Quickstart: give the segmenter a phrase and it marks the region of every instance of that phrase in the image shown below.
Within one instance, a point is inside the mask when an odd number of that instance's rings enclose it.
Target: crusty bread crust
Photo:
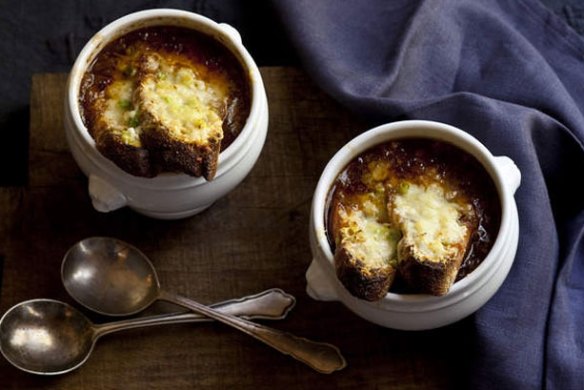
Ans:
[[[104,97],[96,100],[93,104],[93,112],[95,116],[92,135],[95,141],[97,150],[123,170],[135,176],[154,177],[157,173],[156,168],[151,164],[149,151],[140,145],[140,146],[133,145],[125,141],[122,136],[123,130],[119,124],[108,120],[105,115],[106,109],[106,101]]]
[[[423,250],[419,242],[406,239],[406,230],[395,210],[393,198],[396,191],[386,190],[389,195],[386,201],[389,223],[399,229],[402,235],[397,241],[396,255],[395,260],[381,267],[379,262],[365,256],[365,246],[372,243],[363,239],[364,235],[371,234],[371,230],[363,229],[363,225],[350,224],[351,216],[356,212],[352,207],[362,208],[363,204],[358,202],[352,206],[346,206],[346,196],[336,196],[332,198],[330,206],[330,225],[335,243],[335,266],[337,277],[350,293],[359,298],[371,301],[379,300],[386,295],[397,276],[400,280],[402,287],[409,293],[424,293],[438,296],[445,295],[455,281],[477,223],[474,211],[469,207],[461,215],[457,223],[465,225],[464,234],[457,242],[440,243],[447,247],[439,257],[428,257],[428,252]],[[354,198],[350,203],[360,198]]]
[[[141,140],[146,148],[152,152],[152,156],[157,166],[162,166],[171,171],[183,172],[196,177],[202,176],[211,181],[216,174],[221,145],[221,140],[223,136],[222,127],[218,125],[215,131],[210,131],[208,137],[199,141],[193,141],[184,136],[180,136],[177,134],[193,133],[199,131],[194,124],[187,124],[183,127],[171,128],[154,112],[155,105],[161,105],[165,104],[163,100],[148,93],[147,83],[155,84],[162,65],[163,58],[155,54],[150,54],[141,58],[137,79],[138,83],[134,95],[134,105],[139,108],[142,131]]]
[[[142,147],[136,147],[123,142],[119,135],[108,131],[100,131],[96,137],[96,146],[99,152],[112,161],[119,167],[132,175],[146,177],[154,177],[158,173],[155,167],[151,163],[150,154],[148,150]]]
[[[447,293],[454,282],[465,255],[465,248],[457,252],[456,256],[452,257],[444,262],[421,261],[414,256],[415,250],[412,246],[403,245],[403,240],[398,245],[398,256],[399,260],[398,267],[399,276],[405,283],[409,291],[434,295],[441,296]]]
[[[333,197],[330,204],[329,219],[330,234],[331,234],[336,246],[340,244],[342,238],[341,235],[341,229],[344,224],[341,217],[341,210],[343,206],[339,198],[337,197]]]
[[[392,284],[396,272],[394,267],[390,265],[383,267],[375,267],[368,263],[366,258],[357,258],[348,248],[343,245],[341,230],[345,225],[345,221],[341,218],[341,211],[343,206],[337,198],[332,203],[331,216],[331,226],[336,245],[334,260],[337,277],[349,292],[353,295],[359,298],[370,301],[375,301],[384,297],[387,293]]]
[[[462,224],[466,227],[465,234],[459,242],[449,244],[448,246],[452,254],[445,258],[440,259],[424,258],[420,254],[419,248],[413,243],[408,243],[404,237],[398,244],[397,250],[398,254],[398,273],[400,278],[409,291],[415,293],[422,293],[440,296],[447,294],[451,287],[454,283],[465,256],[473,234],[478,223],[473,209],[469,207],[458,222]],[[391,202],[387,205],[391,213],[393,212]]]
[[[186,143],[169,137],[169,133],[162,124],[158,124],[156,118],[151,116],[147,112],[143,112],[142,117],[144,130],[141,139],[145,147],[152,152],[151,157],[157,166],[163,166],[167,170],[187,173],[187,174],[198,177],[202,176],[207,180],[212,180],[215,176],[217,169],[217,164],[221,147],[220,140],[211,139],[207,145],[199,145]]]
[[[376,301],[383,298],[387,293],[393,282],[395,274],[395,269],[389,265],[383,268],[372,268],[362,260],[355,257],[344,247],[339,247],[335,252],[335,265],[337,277],[349,292],[356,297],[369,301]]]

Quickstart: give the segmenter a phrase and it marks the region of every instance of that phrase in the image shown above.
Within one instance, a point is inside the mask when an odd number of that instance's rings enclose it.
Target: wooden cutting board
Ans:
[[[25,188],[0,188],[0,253],[4,258],[0,314],[19,301],[42,297],[59,299],[79,307],[66,294],[60,282],[60,263],[67,248],[82,238],[98,235],[117,237],[136,245],[152,259],[164,287],[206,303],[252,294],[272,287],[280,287],[297,298],[297,305],[287,319],[268,324],[296,334],[337,345],[348,361],[347,369],[330,375],[318,374],[307,367],[226,326],[214,323],[174,325],[115,333],[101,339],[86,364],[72,373],[54,377],[44,377],[23,373],[0,357],[0,389],[143,389],[248,388],[258,389],[389,388],[415,389],[452,388],[464,369],[465,337],[470,327],[469,321],[429,332],[403,332],[382,328],[358,318],[340,304],[314,301],[306,295],[304,274],[311,259],[308,240],[308,219],[312,195],[322,169],[335,152],[353,136],[367,129],[365,125],[317,89],[301,71],[288,68],[262,68],[270,109],[270,123],[267,140],[259,161],[247,179],[234,191],[202,214],[180,221],[162,221],[149,219],[126,209],[106,214],[97,213],[92,207],[87,193],[87,181],[71,157],[65,141],[62,116],[66,74],[36,74],[32,81],[29,156],[29,185]],[[149,312],[169,311],[169,305],[156,304]],[[97,323],[110,320],[81,310]]]

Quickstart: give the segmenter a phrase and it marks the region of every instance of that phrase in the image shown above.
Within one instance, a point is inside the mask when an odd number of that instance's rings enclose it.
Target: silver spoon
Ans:
[[[96,325],[75,308],[63,302],[49,299],[34,299],[17,304],[7,311],[0,320],[0,352],[12,365],[26,372],[44,375],[54,375],[66,373],[80,367],[89,357],[96,342],[101,336],[117,331],[148,326],[176,323],[209,321],[210,319],[195,313],[175,313],[131,319]],[[271,289],[255,295],[223,302],[213,305],[219,311],[250,318],[277,319],[284,318],[295,303],[294,298],[278,289]]]
[[[304,363],[321,373],[331,373],[346,367],[346,362],[336,346],[325,343],[316,342],[229,315],[205,306],[187,298],[161,290],[158,278],[152,264],[141,251],[127,243],[113,238],[99,237],[91,237],[83,240],[74,245],[65,255],[62,265],[61,274],[64,285],[69,294],[81,304],[97,312],[110,315],[127,315],[141,311],[158,299],[174,303],[231,326]]]

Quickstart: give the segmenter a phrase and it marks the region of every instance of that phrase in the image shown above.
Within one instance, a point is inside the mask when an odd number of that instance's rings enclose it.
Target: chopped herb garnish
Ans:
[[[133,106],[131,101],[127,99],[122,99],[118,102],[118,106],[122,109],[125,110],[129,110],[133,108]]]
[[[398,192],[402,195],[405,195],[408,191],[410,187],[410,185],[408,182],[404,181],[399,184]]]
[[[392,228],[390,228],[388,232],[388,239],[392,242],[398,242],[402,237],[402,233],[400,230]]]
[[[136,72],[137,72],[135,68],[133,66],[129,65],[124,69],[123,73],[125,77],[131,77],[135,76]]]
[[[138,114],[134,115],[136,116],[131,117],[128,121],[128,126],[131,127],[135,128],[135,127],[139,126],[140,123]]]

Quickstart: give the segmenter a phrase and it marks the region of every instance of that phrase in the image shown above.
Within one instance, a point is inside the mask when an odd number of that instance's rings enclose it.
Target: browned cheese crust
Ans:
[[[343,240],[349,237],[343,237],[341,231],[348,226],[348,222],[340,215],[344,214],[344,207],[338,198],[333,200],[332,211],[330,216],[332,229],[336,245],[336,249],[334,258],[336,274],[339,280],[351,294],[359,298],[370,301],[375,301],[384,297],[392,284],[396,271],[392,264],[388,263],[383,266],[377,266],[370,263],[369,259],[363,256],[359,257],[349,249],[349,245]]]
[[[150,151],[155,164],[169,171],[183,172],[196,177],[202,176],[207,180],[212,180],[216,173],[223,135],[221,128],[200,142],[192,141],[179,137],[154,113],[149,105],[151,100],[145,87],[147,81],[155,83],[159,73],[158,62],[162,61],[161,56],[151,54],[142,57],[139,61],[137,79],[137,86],[134,95],[134,105],[138,108],[142,130],[141,140],[145,147]],[[215,110],[224,117],[225,108],[222,104]]]
[[[119,135],[109,131],[101,131],[96,134],[95,140],[98,151],[113,162],[118,166],[123,168],[126,172],[136,176],[151,177],[156,175],[156,171],[151,164],[150,152],[146,148],[133,146],[124,142]]]
[[[369,301],[376,301],[384,297],[388,292],[393,282],[395,274],[395,268],[390,266],[379,268],[372,268],[365,262],[360,259],[356,258],[345,248],[341,247],[336,251],[334,256],[336,273],[337,277],[349,292],[356,297]]]
[[[439,296],[446,295],[454,282],[465,255],[466,248],[462,247],[457,251],[456,255],[443,262],[421,261],[415,256],[412,246],[403,245],[401,241],[398,245],[399,263],[398,271],[401,278],[411,291]],[[470,237],[470,233],[466,240],[467,244]]]

